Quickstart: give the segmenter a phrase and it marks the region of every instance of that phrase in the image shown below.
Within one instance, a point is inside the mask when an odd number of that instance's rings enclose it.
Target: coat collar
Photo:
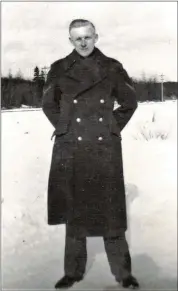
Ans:
[[[73,67],[75,63],[85,58],[79,55],[75,49],[74,49],[71,54],[70,54],[66,57],[66,61],[65,70],[67,72]],[[92,59],[96,61],[98,65],[101,65],[101,69],[103,67],[101,63],[107,60],[107,58],[99,49],[95,47],[93,51],[89,56],[88,59]]]
[[[94,49],[93,53],[88,58],[95,62],[99,73],[96,75],[92,81],[90,78],[84,78],[84,80],[81,80],[77,73],[78,72],[74,69],[78,62],[79,62],[83,59],[74,49],[71,54],[66,57],[65,67],[65,71],[64,73],[66,77],[75,81],[76,81],[77,93],[77,95],[91,88],[100,82],[107,77],[107,67],[108,67],[106,63],[107,61],[107,57],[103,54],[101,52],[98,48],[94,48]]]
[[[72,77],[77,80],[80,81],[77,76],[73,74],[73,69],[77,63],[81,62],[84,58],[78,54],[74,49],[72,52],[66,59],[65,74]],[[100,50],[96,48],[94,48],[94,50],[90,56],[87,58],[92,61],[97,64],[95,65],[98,66],[101,77],[105,76],[107,72],[106,64],[105,66],[104,64],[108,58],[102,54]]]

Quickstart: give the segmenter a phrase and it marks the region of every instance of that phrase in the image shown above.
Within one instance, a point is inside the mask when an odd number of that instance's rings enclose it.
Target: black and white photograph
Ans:
[[[1,287],[3,291],[92,290],[107,291],[111,290],[172,291],[177,290],[177,104],[178,90],[177,67],[177,2],[87,2],[3,1],[1,5],[1,232]]]

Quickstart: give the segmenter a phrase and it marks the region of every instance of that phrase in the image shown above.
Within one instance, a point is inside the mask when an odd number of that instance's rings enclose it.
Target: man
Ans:
[[[53,63],[48,75],[43,98],[43,111],[55,129],[53,136],[55,136],[48,186],[48,224],[52,225],[59,224],[66,224],[66,238],[64,268],[65,272],[64,277],[56,283],[55,288],[66,288],[83,279],[87,260],[86,237],[97,236],[102,236],[111,270],[117,282],[121,283],[123,287],[139,288],[137,280],[131,274],[131,259],[125,236],[127,225],[125,195],[121,141],[121,132],[130,119],[137,107],[136,95],[130,78],[119,62],[104,55],[95,47],[98,37],[93,24],[86,20],[78,19],[71,22],[69,29],[70,40],[75,49],[68,56]],[[121,106],[113,110],[115,100]]]

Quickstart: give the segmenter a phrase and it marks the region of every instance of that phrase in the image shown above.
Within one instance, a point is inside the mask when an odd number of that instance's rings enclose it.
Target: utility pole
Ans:
[[[162,103],[164,100],[164,87],[163,89],[164,75],[162,74],[160,75],[161,79],[161,99]]]
[[[48,72],[50,68],[51,67],[47,67],[45,65],[42,69],[44,72],[45,81],[46,81]]]

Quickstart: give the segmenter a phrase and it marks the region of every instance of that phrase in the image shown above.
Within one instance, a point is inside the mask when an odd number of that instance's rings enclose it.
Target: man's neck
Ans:
[[[88,56],[83,56],[78,53],[74,48],[74,51],[75,55],[80,59],[84,59],[82,60],[87,59],[89,59],[95,56],[96,50],[97,50],[95,46],[93,50]]]

